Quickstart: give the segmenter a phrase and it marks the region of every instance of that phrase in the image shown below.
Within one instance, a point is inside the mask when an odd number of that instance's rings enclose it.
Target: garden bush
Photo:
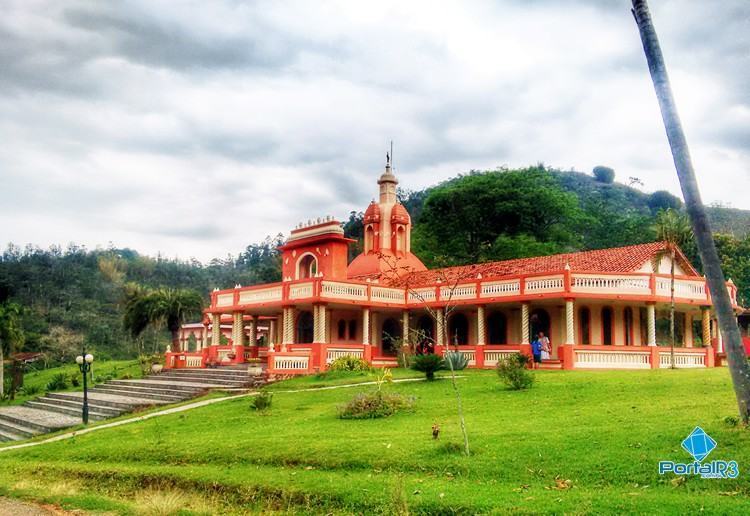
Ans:
[[[260,391],[256,396],[252,398],[251,405],[252,408],[258,411],[264,411],[270,408],[272,404],[273,393],[266,391]]]
[[[79,379],[81,375],[80,373],[71,373],[70,376],[70,382],[73,387],[77,387],[81,384],[80,383],[81,380]]]
[[[395,393],[385,393],[381,391],[366,393],[358,393],[346,404],[339,407],[339,418],[344,419],[370,419],[387,417],[392,415],[399,411],[412,409],[414,405],[414,398]]]
[[[68,388],[68,379],[66,374],[62,373],[58,373],[51,378],[46,387],[48,391],[52,391],[63,390]]]
[[[497,373],[500,378],[510,389],[517,390],[521,390],[529,388],[532,386],[534,379],[533,373],[527,367],[530,361],[529,356],[519,353],[514,353],[498,361],[497,368]]]
[[[366,361],[360,358],[348,355],[346,355],[336,359],[329,365],[328,370],[331,371],[370,371],[370,366]]]
[[[434,380],[435,376],[435,372],[443,368],[445,364],[443,358],[437,355],[431,354],[424,355],[415,355],[411,368],[417,371],[424,372],[428,381]]]
[[[445,369],[452,369],[455,371],[464,370],[468,365],[468,361],[466,357],[463,353],[456,351],[451,351],[444,354]]]
[[[29,396],[34,396],[40,393],[42,388],[38,385],[26,385],[22,388],[23,390],[23,394]]]

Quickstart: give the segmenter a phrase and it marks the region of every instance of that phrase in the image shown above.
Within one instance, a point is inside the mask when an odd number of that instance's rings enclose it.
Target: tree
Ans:
[[[665,251],[654,254],[654,272],[658,272],[658,265],[665,254],[669,255],[671,263],[670,268],[670,347],[671,367],[675,369],[674,357],[675,335],[675,265],[678,249],[686,245],[692,238],[692,232],[689,221],[683,214],[671,209],[659,211],[654,228],[658,239],[666,243]]]
[[[680,209],[682,206],[682,201],[676,196],[665,190],[659,190],[652,193],[649,197],[647,203],[652,212],[656,212],[667,209]]]
[[[174,289],[170,288],[146,289],[137,285],[128,285],[126,292],[125,310],[123,322],[125,327],[133,337],[138,337],[148,326],[165,327],[171,333],[172,349],[176,351],[180,351],[179,331],[181,325],[189,318],[200,314],[203,304],[203,300],[197,292],[187,289]]]
[[[634,17],[637,24],[657,97],[681,188],[714,305],[726,346],[728,363],[741,419],[746,425],[750,420],[750,370],[733,310],[705,209],[703,205],[691,160],[687,143],[677,111],[657,35],[645,0],[632,0]]]
[[[613,183],[615,178],[615,172],[612,168],[604,166],[597,166],[593,168],[593,173],[597,181],[604,183],[609,184]]]
[[[10,355],[24,343],[24,334],[21,325],[22,308],[17,303],[6,301],[0,304],[0,398],[4,393],[4,361],[5,355]]]

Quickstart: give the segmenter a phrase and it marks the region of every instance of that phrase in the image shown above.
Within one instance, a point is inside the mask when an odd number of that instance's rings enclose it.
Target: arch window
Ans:
[[[301,257],[298,263],[297,279],[305,279],[314,277],[317,273],[317,259],[311,254],[307,254]]]
[[[624,332],[625,342],[624,342],[626,346],[633,346],[634,344],[633,311],[631,307],[625,307],[623,314]]]
[[[422,353],[432,352],[432,347],[434,343],[434,322],[431,316],[427,315],[422,315],[417,321],[416,328],[418,333],[417,352]]]
[[[602,345],[613,345],[613,325],[614,321],[612,308],[608,307],[604,307],[601,311],[602,337]]]
[[[550,321],[550,317],[547,311],[538,307],[532,311],[529,318],[531,334],[531,341],[535,336],[536,338],[541,331],[549,338],[550,336],[550,329],[551,325]]]
[[[449,331],[449,342],[453,345],[457,344],[460,345],[464,345],[468,344],[469,336],[469,323],[467,317],[461,313],[456,313],[450,318],[448,327]]]
[[[375,246],[374,245],[375,240],[374,229],[370,224],[365,230],[365,252],[373,251]]]
[[[581,307],[579,311],[579,332],[581,344],[586,345],[591,344],[591,317],[589,308],[585,307]]]
[[[488,344],[507,344],[507,320],[505,316],[502,312],[493,312],[487,319],[487,328]]]
[[[297,321],[297,343],[312,343],[314,336],[314,321],[312,313],[308,311],[304,311],[299,314]]]
[[[348,338],[351,340],[356,340],[357,336],[357,320],[354,320],[354,319],[349,321],[348,326]]]
[[[382,350],[385,355],[396,355],[398,341],[401,337],[401,327],[399,322],[393,318],[388,318],[383,322],[381,338],[382,346]]]
[[[338,321],[337,328],[337,332],[338,340],[346,340],[347,322],[342,319]]]

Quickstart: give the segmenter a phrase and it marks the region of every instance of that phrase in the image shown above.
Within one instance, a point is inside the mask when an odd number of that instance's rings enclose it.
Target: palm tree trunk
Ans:
[[[0,400],[4,393],[4,360],[3,345],[0,340]]]
[[[686,140],[677,111],[657,35],[653,25],[646,0],[632,0],[634,17],[637,23],[673,157],[680,184],[713,302],[725,343],[728,362],[741,418],[746,424],[750,419],[750,371],[731,303],[710,227],[700,195]]]
[[[171,334],[172,344],[172,348],[173,352],[181,352],[179,334],[179,330],[170,330]]]
[[[674,352],[675,342],[675,267],[675,260],[676,254],[675,249],[673,246],[671,250],[670,285],[670,359],[671,369],[675,368]]]

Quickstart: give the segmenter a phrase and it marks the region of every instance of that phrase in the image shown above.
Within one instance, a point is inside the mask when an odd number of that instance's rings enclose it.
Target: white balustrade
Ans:
[[[234,295],[233,293],[227,293],[225,294],[220,294],[216,296],[216,306],[218,307],[229,306],[233,305]]]
[[[191,368],[200,368],[202,365],[202,356],[186,356],[186,367]]]
[[[414,304],[427,303],[436,301],[436,293],[434,288],[423,288],[419,289],[416,289],[409,291],[408,299],[410,304]]]
[[[476,352],[473,350],[459,350],[459,351],[464,357],[467,361],[469,366],[473,366],[476,365]]]
[[[520,351],[516,350],[484,350],[484,362],[485,366],[496,366],[499,361],[504,359],[512,355],[520,353]]]
[[[650,352],[618,351],[584,350],[575,350],[575,368],[582,368],[626,369],[647,369],[651,368],[650,361]]]
[[[392,303],[403,303],[404,299],[404,293],[403,289],[383,287],[373,287],[371,289],[371,300],[376,301]]]
[[[469,285],[457,285],[453,287],[442,286],[440,290],[440,296],[442,301],[455,300],[476,299],[476,284],[471,284]]]
[[[274,369],[279,370],[307,370],[309,366],[309,356],[288,356],[274,356]]]
[[[599,275],[573,274],[571,281],[571,288],[572,292],[587,293],[633,294],[650,294],[649,278],[644,276],[610,275]]]
[[[313,285],[311,281],[307,283],[297,284],[291,286],[289,290],[289,299],[303,299],[307,298],[312,297],[313,293]]]
[[[363,358],[364,354],[362,349],[351,349],[331,348],[327,349],[326,363],[329,364],[335,360],[342,357],[349,356],[356,358]]]
[[[282,286],[276,286],[278,287],[240,291],[239,298],[239,304],[248,304],[269,302],[282,300]]]
[[[229,357],[227,356],[230,354],[235,354],[234,350],[228,349],[222,349],[224,350],[218,350],[217,355],[217,356],[220,362],[226,362],[230,361]]]
[[[516,279],[515,280],[495,281],[484,283],[482,283],[480,296],[483,298],[492,297],[515,296],[520,293],[520,280]]]
[[[325,297],[341,299],[358,300],[367,300],[367,287],[364,285],[327,281],[322,281],[322,295]]]
[[[525,293],[535,293],[556,292],[564,290],[564,281],[563,276],[548,276],[546,277],[540,277],[528,279],[525,282]]]
[[[706,367],[705,362],[705,353],[694,353],[678,352],[676,351],[674,356],[675,362],[675,366],[678,368],[699,368]],[[669,352],[660,352],[659,354],[660,368],[671,368],[671,357]]]

